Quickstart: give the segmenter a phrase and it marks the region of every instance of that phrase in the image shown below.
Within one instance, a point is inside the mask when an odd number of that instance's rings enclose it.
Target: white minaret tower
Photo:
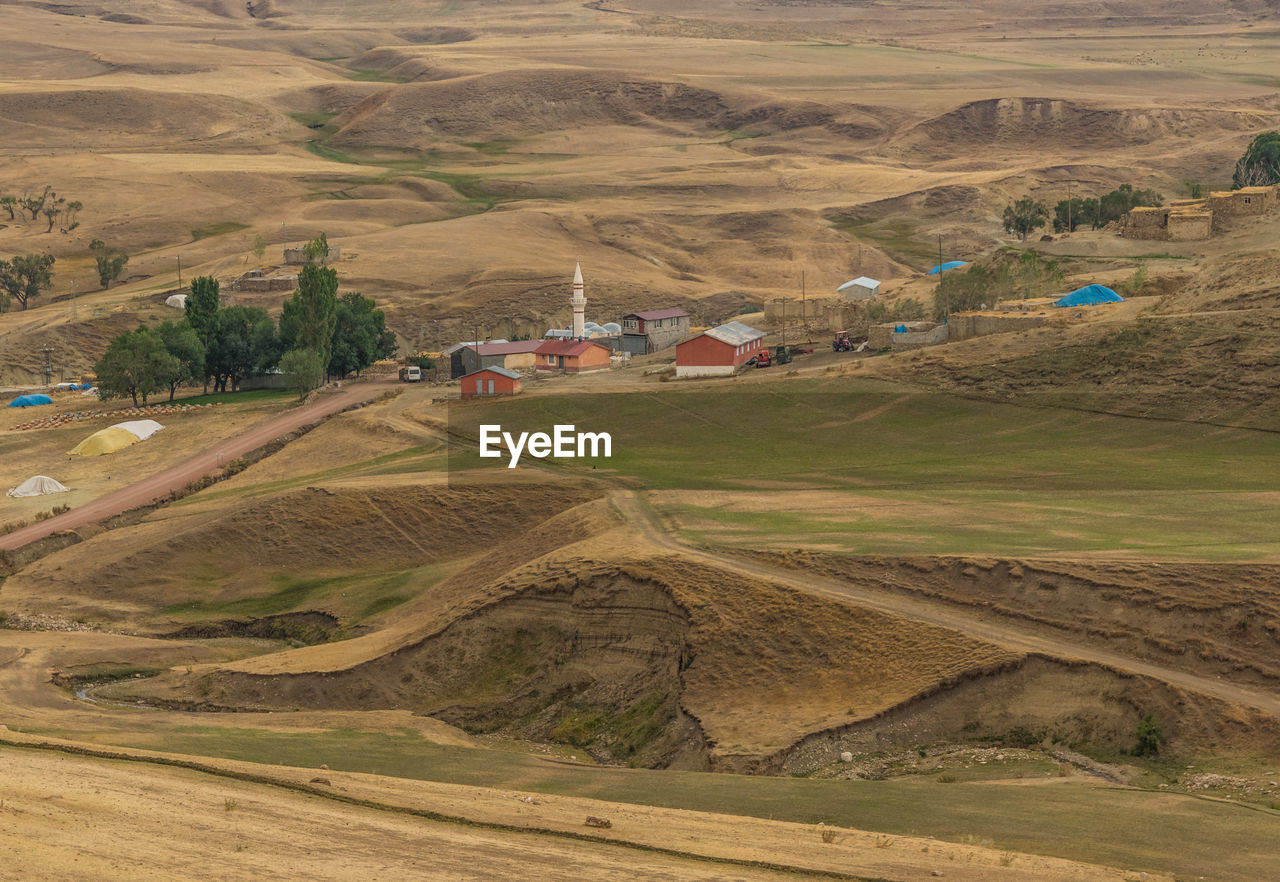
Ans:
[[[585,334],[585,309],[586,301],[584,291],[584,285],[580,263],[575,266],[572,291],[573,290],[571,302],[573,311],[573,319],[572,332],[575,339],[582,338]]]

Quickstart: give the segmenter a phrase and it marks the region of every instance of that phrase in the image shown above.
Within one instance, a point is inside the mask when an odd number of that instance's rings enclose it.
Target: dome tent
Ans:
[[[70,451],[70,455],[87,456],[96,456],[114,453],[140,441],[139,437],[126,429],[115,427],[110,427],[97,432],[87,438]]]
[[[8,407],[23,407],[48,405],[53,403],[52,398],[44,394],[30,394],[18,396],[9,403]]]
[[[180,309],[185,309],[188,294],[173,294],[166,298],[165,303],[167,306]]]
[[[1066,295],[1054,303],[1054,307],[1068,307],[1085,306],[1111,302],[1123,302],[1123,298],[1110,288],[1097,284],[1089,284]]]
[[[69,488],[52,478],[41,475],[32,477],[15,487],[8,490],[6,496],[13,498],[21,498],[32,497],[62,492],[68,492]]]

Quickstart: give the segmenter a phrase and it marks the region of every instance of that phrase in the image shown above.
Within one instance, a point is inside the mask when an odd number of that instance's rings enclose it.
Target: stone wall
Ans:
[[[1012,314],[1004,315],[994,315],[987,313],[956,313],[948,317],[949,332],[948,340],[956,341],[1002,333],[1009,333],[1042,326],[1048,321],[1045,316]]]

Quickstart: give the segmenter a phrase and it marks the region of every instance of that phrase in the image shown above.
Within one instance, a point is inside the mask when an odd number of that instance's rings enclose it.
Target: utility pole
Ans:
[[[43,358],[42,369],[42,377],[43,385],[47,386],[51,384],[52,372],[52,349],[46,344],[40,350]]]
[[[780,302],[782,305],[782,345],[786,345],[786,331],[787,327],[786,318],[786,307],[787,299],[785,298],[780,297],[774,298],[774,302]]]
[[[182,286],[182,271],[181,258],[180,254],[177,255],[178,277],[178,287],[181,288]]]
[[[802,268],[802,308],[801,315],[802,325],[807,326],[808,318],[807,312],[806,289],[806,272],[804,268]]]
[[[939,272],[941,272],[941,268],[943,261],[942,236],[940,233],[938,236],[938,265],[940,269]]]
[[[1066,232],[1069,234],[1073,231],[1072,220],[1072,182],[1068,181],[1067,220],[1067,228]]]

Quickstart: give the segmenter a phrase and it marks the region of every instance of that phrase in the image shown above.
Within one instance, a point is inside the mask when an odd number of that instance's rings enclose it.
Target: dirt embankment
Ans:
[[[1262,564],[1231,564],[1035,561],[964,558],[872,558],[819,554],[759,553],[771,562],[812,569],[858,585],[918,595],[976,609],[1130,656],[1201,675],[1225,677],[1233,681],[1269,686],[1280,684],[1280,567]]]
[[[543,559],[459,601],[417,610],[418,636],[356,663],[341,665],[342,643],[296,651],[331,656],[329,668],[272,671],[257,660],[121,684],[119,695],[199,709],[410,709],[468,729],[572,744],[603,760],[643,765],[778,774],[835,761],[841,751],[975,739],[1024,745],[1049,740],[1077,747],[1129,749],[1138,718],[1156,712],[1173,747],[1243,746],[1270,751],[1280,747],[1258,737],[1268,723],[1261,715],[1095,664],[1020,654],[951,630],[749,579],[706,565],[671,559],[646,559],[626,563]]]
[[[6,609],[82,616],[169,631],[191,619],[176,620],[159,611],[183,603],[225,604],[264,596],[280,590],[274,579],[295,580],[306,576],[331,577],[336,573],[389,572],[473,557],[533,531],[551,516],[586,502],[591,495],[577,490],[531,485],[518,488],[484,487],[457,490],[409,485],[370,490],[309,488],[242,502],[219,512],[182,518],[170,514],[97,536],[38,561],[7,580],[2,597]],[[210,621],[221,621],[224,615],[212,612]]]

